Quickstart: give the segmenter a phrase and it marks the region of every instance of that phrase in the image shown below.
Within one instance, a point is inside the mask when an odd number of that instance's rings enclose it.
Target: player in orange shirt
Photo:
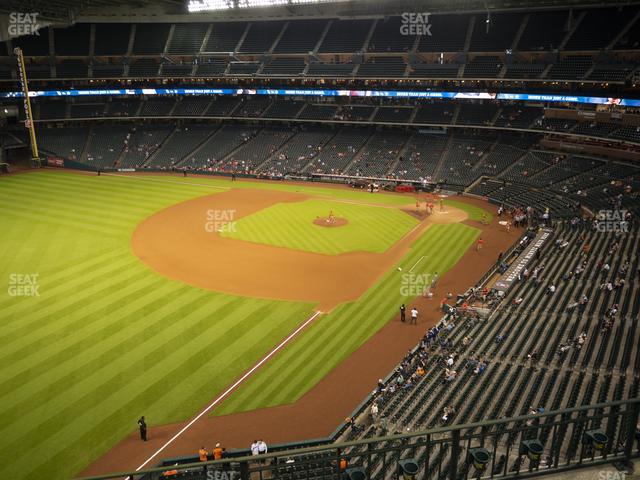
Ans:
[[[221,447],[220,443],[217,443],[213,451],[213,456],[214,460],[218,460],[222,458],[223,449]]]
[[[199,459],[200,461],[205,462],[208,460],[208,453],[206,449],[205,449],[203,445],[199,451],[198,450]]]

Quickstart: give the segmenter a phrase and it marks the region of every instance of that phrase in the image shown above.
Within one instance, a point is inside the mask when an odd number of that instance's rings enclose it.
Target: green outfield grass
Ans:
[[[313,313],[314,305],[239,297],[195,288],[154,273],[134,256],[130,247],[131,234],[139,222],[165,207],[197,197],[223,191],[231,186],[229,181],[199,178],[88,176],[62,172],[43,171],[0,178],[0,214],[3,226],[0,236],[0,424],[0,477],[10,479],[69,479],[135,429],[137,417],[144,414],[151,425],[188,420]],[[264,367],[222,407],[225,413],[294,401],[387,322],[401,300],[398,271],[389,272],[358,301],[340,306],[330,315],[321,318]],[[422,273],[450,268],[477,236],[478,230],[462,225],[438,225],[426,230],[402,262],[406,267],[428,254],[419,265]],[[323,201],[342,198],[397,206],[407,203],[407,197],[321,187],[235,181],[234,188],[269,188],[317,194]],[[11,296],[19,275],[34,275],[39,296]]]
[[[369,206],[335,201],[311,199],[300,202],[277,204],[238,220],[233,231],[221,233],[226,237],[299,250],[332,255],[354,251],[381,253],[385,251],[419,223],[416,219],[396,208]],[[331,228],[317,226],[312,221],[317,217],[327,217],[330,211],[337,217],[346,218],[349,223],[343,227]]]

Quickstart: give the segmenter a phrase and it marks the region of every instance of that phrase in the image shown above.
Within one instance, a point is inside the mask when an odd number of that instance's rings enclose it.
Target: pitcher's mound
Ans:
[[[316,219],[312,222],[316,225],[324,227],[339,227],[344,226],[348,224],[348,220],[346,218],[336,217],[331,218],[327,217],[316,217]]]

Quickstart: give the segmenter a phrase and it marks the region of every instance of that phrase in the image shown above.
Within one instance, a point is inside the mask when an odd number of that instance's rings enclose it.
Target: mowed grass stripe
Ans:
[[[65,408],[74,409],[74,402],[84,402],[84,395],[89,395],[88,401],[93,401],[93,390],[98,389],[108,389],[109,394],[116,394],[118,388],[128,388],[122,381],[123,377],[135,379],[139,376],[141,366],[150,365],[154,366],[165,358],[172,349],[165,348],[178,339],[182,340],[183,332],[172,330],[170,335],[163,335],[163,329],[157,329],[151,335],[140,337],[108,337],[101,347],[113,347],[113,353],[102,358],[109,358],[111,365],[107,366],[104,361],[93,365],[91,352],[88,356],[78,355],[82,362],[78,371],[68,373],[68,377],[76,382],[66,382],[67,388],[60,390],[58,395],[47,399],[46,405],[42,402],[36,403],[36,407],[26,411],[19,419],[19,428],[28,432],[28,428],[35,428],[41,423],[43,410],[55,407],[63,418]],[[209,309],[208,297],[204,291],[201,296],[188,302],[189,311],[183,320],[184,333],[194,333],[195,329],[214,329],[214,323],[205,324],[206,316],[201,309]],[[180,309],[184,310],[184,303],[177,310],[175,304],[164,313],[163,319],[172,318]],[[0,434],[6,435],[11,426],[12,420],[8,417],[8,424],[3,424]],[[60,379],[55,373],[66,373],[54,368],[51,370],[53,382]],[[127,346],[130,350],[127,361],[120,354]],[[110,372],[113,366],[117,366],[118,373]],[[34,383],[33,387],[36,391],[40,386]],[[183,348],[183,341],[176,348]],[[227,305],[234,302],[230,298]],[[91,371],[90,366],[98,367]],[[187,342],[194,341],[190,337]],[[100,350],[100,345],[95,346]],[[4,416],[4,411],[0,416]]]
[[[176,349],[168,352],[165,358],[157,362],[144,375],[136,377],[133,382],[126,385],[126,390],[121,392],[121,396],[142,396],[149,398],[158,399],[166,394],[167,386],[174,386],[177,380],[186,383],[182,378],[187,378],[196,371],[202,369],[210,374],[213,368],[225,355],[221,349],[212,349],[210,344],[204,337],[192,331],[190,336]],[[53,460],[52,465],[57,463],[56,456],[57,452],[63,452],[65,458],[69,457],[69,447],[62,447],[57,437],[81,439],[91,421],[91,417],[85,414],[64,425],[42,444],[44,451],[44,463],[34,471],[43,472],[49,460]],[[257,348],[262,351],[255,342],[262,338],[261,324],[258,320],[262,315],[262,311],[256,310],[253,316],[249,315],[242,322],[226,324],[227,329],[219,331],[219,336],[227,338],[230,345],[242,345],[245,349]],[[100,386],[103,396],[99,404],[94,407],[100,411],[107,417],[114,415],[125,415],[133,425],[137,417],[129,411],[117,407],[121,402],[114,401],[115,393],[105,386]],[[162,422],[166,421],[164,412],[150,408],[147,412],[150,420],[156,418]],[[206,352],[214,352],[208,364],[202,365],[198,361]],[[76,441],[77,446],[82,448],[82,441]],[[206,319],[203,320],[201,327],[206,328]],[[189,386],[183,384],[182,389]]]
[[[278,309],[273,306],[267,308],[261,307],[256,320],[259,324],[258,329],[253,331],[248,341],[255,345],[259,342],[264,346],[261,348],[249,347],[243,343],[234,343],[228,346],[228,351],[235,359],[234,363],[241,373],[246,371],[258,362],[270,351],[283,340],[282,331],[286,331],[286,336],[297,328],[301,322],[297,322],[300,317],[304,320],[312,315],[312,310],[310,305],[299,304],[295,306],[291,305],[290,316],[282,316]],[[211,372],[206,369],[195,372],[193,378],[188,379],[195,394],[193,398],[214,398],[212,391],[221,392],[241,376],[225,368],[216,369],[215,380],[215,389],[211,389],[208,382],[212,377]],[[168,418],[176,418],[182,406],[180,402],[181,393],[176,385],[171,392],[171,396],[163,397],[154,408],[160,411],[165,411]],[[201,411],[203,404],[194,402],[188,405],[195,411]]]
[[[248,410],[292,402],[301,396],[337,364],[361,345],[394,315],[398,304],[408,300],[401,296],[398,271],[391,271],[358,301],[338,307],[335,312],[321,318],[266,366],[264,370],[244,384],[236,394],[224,403],[217,413],[221,415],[240,410]],[[434,225],[424,233],[401,264],[412,264],[425,254],[438,255],[439,260],[424,264],[425,271],[443,273],[452,266],[477,237],[479,230],[461,225]],[[452,248],[454,244],[459,248]]]
[[[58,174],[53,174],[45,172],[38,172],[14,177],[16,183],[29,184],[36,186],[42,185],[52,187],[51,190],[56,191],[56,188],[68,188],[70,193],[76,189],[80,192],[90,189],[98,194],[121,197],[129,201],[147,200],[164,202],[173,200],[182,196],[191,197],[195,194],[212,194],[217,192],[193,185],[176,185],[169,188],[165,185],[143,183],[137,182],[133,186],[127,178],[111,177],[100,178],[92,176],[82,176],[70,173]]]
[[[111,311],[113,322],[108,325],[101,325],[101,318],[100,314],[70,318],[56,328],[74,331],[74,335],[63,335],[59,338],[36,349],[26,349],[23,356],[12,360],[12,368],[6,374],[6,379],[0,383],[0,392],[11,392],[12,397],[17,397],[20,389],[29,388],[29,384],[38,381],[46,370],[47,380],[54,379],[56,370],[74,369],[74,365],[64,365],[66,361],[89,349],[89,356],[98,355],[105,339],[114,339],[131,332],[132,338],[136,334],[143,333],[145,327],[142,322],[130,322],[130,315],[156,315],[160,307],[168,308],[168,300],[177,301],[175,286],[157,279],[155,283],[141,282],[130,289],[126,296],[110,298],[107,306]],[[53,364],[52,368],[44,368],[49,361]],[[22,375],[32,370],[25,381]],[[6,394],[0,393],[0,402]],[[3,368],[0,375],[5,376]],[[187,293],[179,289],[179,293]]]
[[[43,318],[58,315],[62,315],[66,312],[72,311],[77,314],[79,309],[93,310],[96,299],[100,300],[103,296],[114,290],[125,288],[131,279],[143,277],[149,274],[147,270],[138,268],[135,258],[127,256],[118,259],[114,259],[89,278],[77,277],[61,284],[60,287],[53,287],[48,293],[46,287],[46,280],[43,280],[41,297],[25,297],[34,300],[32,304],[27,306],[30,311],[27,319],[20,324],[16,324],[17,331],[8,331],[7,333],[14,334],[18,337],[16,341],[23,341],[34,332],[34,328]],[[7,352],[3,350],[0,354],[0,360]],[[13,315],[21,315],[19,311]]]
[[[47,223],[64,223],[68,225],[71,222],[78,222],[81,218],[84,228],[90,229],[103,232],[110,233],[115,230],[123,229],[132,223],[135,217],[118,218],[104,214],[89,205],[70,205],[67,203],[59,202],[43,199],[30,199],[22,199],[19,206],[11,206],[12,211],[16,213],[39,211],[43,214],[48,216]],[[45,201],[47,206],[44,209],[42,206]]]
[[[64,284],[73,279],[79,277],[92,273],[101,268],[106,267],[123,253],[119,251],[112,251],[103,253],[99,255],[91,254],[82,260],[77,260],[73,263],[69,264],[62,269],[47,273],[46,280],[50,285],[56,285],[50,288],[46,292],[52,295],[66,288]],[[11,297],[7,296],[4,300],[0,301],[0,307],[3,311],[3,315],[13,313],[16,317],[21,311],[19,302],[23,300],[33,300],[28,297]],[[4,339],[3,334],[8,333],[8,329],[4,328],[0,330],[0,340]],[[30,309],[34,306],[31,304],[25,307]],[[28,241],[23,246],[29,245]]]
[[[80,188],[73,184],[64,184],[53,189],[48,185],[34,185],[26,182],[22,184],[17,183],[3,190],[8,195],[14,194],[22,201],[33,200],[52,202],[64,206],[69,205],[81,209],[87,206],[94,208],[93,214],[100,212],[104,214],[122,215],[130,218],[146,214],[151,210],[157,209],[158,200],[153,198],[149,193],[146,197],[136,196],[112,191],[109,195],[98,196],[97,186],[84,185]],[[164,198],[164,202],[172,204],[184,199],[185,195],[174,195]],[[32,195],[25,196],[24,192],[31,192]],[[192,198],[188,194],[185,198]],[[125,208],[118,208],[120,206]]]
[[[117,202],[110,199],[95,197],[95,193],[88,189],[84,194],[67,192],[74,197],[71,199],[62,196],[65,192],[57,191],[54,198],[50,192],[45,192],[39,189],[15,185],[16,201],[26,205],[34,205],[41,209],[44,204],[48,210],[67,210],[84,220],[85,216],[96,217],[103,219],[107,218],[114,221],[130,224],[142,215],[148,213],[154,203],[140,203],[135,206],[128,206],[119,198]],[[105,208],[105,201],[109,202],[111,208]],[[28,196],[23,195],[30,192]]]
[[[43,217],[42,213],[32,213],[27,209],[21,208],[14,205],[10,207],[0,205],[0,216],[13,218],[26,219],[32,222],[47,224],[53,226],[63,226],[69,229],[79,230],[107,237],[116,238],[120,235],[106,230],[89,226],[85,223],[81,224],[73,221],[68,221],[59,217]]]

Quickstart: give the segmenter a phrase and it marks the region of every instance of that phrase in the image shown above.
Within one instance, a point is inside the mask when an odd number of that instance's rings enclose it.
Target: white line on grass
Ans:
[[[272,350],[218,397],[179,431],[160,448],[135,470],[139,471],[144,467],[187,430],[197,421],[206,414],[238,386],[278,351],[283,347],[320,314],[322,313],[317,311],[309,318]],[[129,479],[132,477],[126,477]]]
[[[416,224],[411,230],[404,235],[403,236],[398,242],[402,241],[403,240],[410,235],[416,230],[422,226],[423,224],[421,223]]]
[[[120,178],[126,178],[130,179],[143,180],[155,182],[170,183],[184,185],[189,185],[206,187],[215,189],[230,190],[230,187],[223,187],[206,184],[197,183],[191,182],[183,182],[177,181],[167,180],[156,178],[152,178],[141,176],[134,176],[117,174],[109,173],[102,173],[102,175],[108,176],[112,176]]]
[[[414,265],[413,265],[409,271],[409,272],[413,272],[412,271],[418,263],[420,263],[425,257],[426,259],[426,256],[422,256],[418,261],[416,261]]]

